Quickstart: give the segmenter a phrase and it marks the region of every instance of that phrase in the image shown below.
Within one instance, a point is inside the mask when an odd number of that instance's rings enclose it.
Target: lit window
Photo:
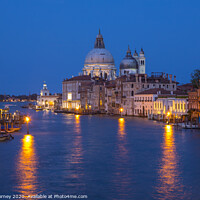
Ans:
[[[72,93],[68,93],[68,100],[72,100]]]

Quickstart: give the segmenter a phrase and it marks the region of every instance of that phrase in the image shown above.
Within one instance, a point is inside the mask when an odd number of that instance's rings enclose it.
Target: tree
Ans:
[[[200,88],[200,70],[198,69],[194,70],[191,74],[191,83],[192,83],[194,88]]]

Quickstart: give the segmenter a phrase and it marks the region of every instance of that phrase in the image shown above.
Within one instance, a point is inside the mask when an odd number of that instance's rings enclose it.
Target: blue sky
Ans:
[[[74,76],[81,72],[86,54],[93,48],[95,39],[100,27],[105,43],[106,47],[112,54],[115,60],[116,67],[119,69],[120,62],[125,55],[129,43],[132,53],[135,48],[139,51],[142,46],[144,50],[147,64],[146,68],[148,75],[152,72],[164,72],[176,75],[179,82],[185,83],[190,81],[190,74],[194,69],[199,68],[200,64],[199,54],[200,50],[200,1],[172,0],[145,0],[135,1],[103,0],[99,1],[91,0],[80,0],[75,1],[61,0],[0,0],[0,68],[1,77],[0,94],[19,94],[38,93],[42,86],[44,79],[47,83],[49,88],[52,92],[61,92],[62,88],[62,82],[64,78]]]

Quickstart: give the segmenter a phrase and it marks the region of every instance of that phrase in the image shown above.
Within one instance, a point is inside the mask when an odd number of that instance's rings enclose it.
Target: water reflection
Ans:
[[[165,127],[164,136],[164,140],[162,146],[163,152],[160,169],[158,173],[159,173],[159,186],[157,189],[158,194],[159,192],[159,197],[162,199],[169,199],[178,198],[177,194],[181,195],[182,189],[183,188],[181,182],[179,167],[178,162],[179,162],[175,144],[174,135],[173,129],[171,125],[166,125]],[[179,196],[180,200],[181,196]]]
[[[82,181],[83,171],[82,162],[83,164],[83,154],[82,141],[81,128],[80,119],[80,115],[75,115],[74,124],[74,131],[72,137],[72,146],[70,155],[69,160],[69,168],[70,170],[68,176],[71,180],[70,182],[69,180],[68,186],[70,185],[74,187],[76,186],[78,187],[83,185]],[[77,184],[74,184],[75,183]]]
[[[119,128],[118,132],[120,136],[126,135],[125,134],[125,122],[124,118],[119,118],[118,120]]]
[[[35,151],[34,142],[34,137],[31,135],[24,135],[24,137],[22,140],[22,147],[19,157],[17,165],[17,169],[18,183],[17,188],[18,192],[24,195],[33,195],[37,193],[36,191],[37,189],[37,174],[36,176],[37,163]]]
[[[131,172],[130,163],[129,153],[127,147],[127,141],[125,127],[125,119],[123,118],[119,118],[118,121],[118,126],[117,143],[117,147],[115,153],[115,165],[113,181],[114,185],[113,188],[114,194],[114,200],[117,196],[118,199],[124,199],[128,198],[131,190],[131,180],[130,176]]]

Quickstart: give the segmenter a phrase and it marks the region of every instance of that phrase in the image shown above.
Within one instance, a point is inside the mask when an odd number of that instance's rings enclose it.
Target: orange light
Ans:
[[[120,108],[120,112],[123,112],[123,108]]]
[[[167,112],[167,113],[168,118],[171,114],[170,112]]]
[[[31,120],[29,119],[31,118],[27,117],[25,119],[27,123]]]

